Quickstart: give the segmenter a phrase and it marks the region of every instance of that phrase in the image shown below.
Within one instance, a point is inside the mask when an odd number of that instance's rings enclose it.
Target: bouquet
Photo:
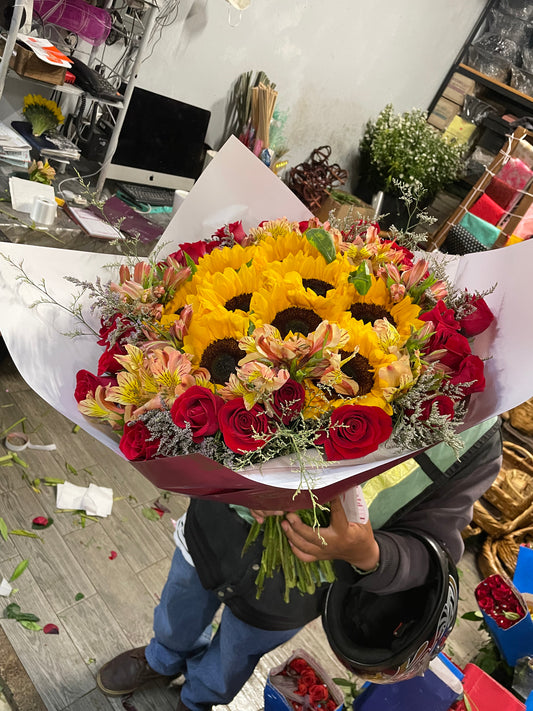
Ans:
[[[296,650],[284,664],[277,667],[271,671],[265,692],[265,702],[269,700],[272,695],[272,706],[278,708],[277,697],[273,695],[272,688],[278,693],[284,701],[283,707],[295,711],[335,711],[343,705],[343,696],[342,692],[315,660],[302,650]],[[270,705],[266,703],[266,709]]]
[[[494,319],[481,295],[454,291],[435,267],[396,242],[381,238],[374,224],[362,236],[355,230],[341,231],[315,219],[294,223],[280,217],[245,231],[240,221],[219,228],[210,239],[186,244],[163,260],[144,260],[121,266],[113,282],[89,284],[70,279],[89,292],[102,322],[97,341],[104,349],[94,372],[79,370],[74,394],[81,412],[110,426],[119,435],[121,452],[132,461],[200,454],[235,471],[288,455],[295,459],[301,478],[296,490],[309,489],[313,506],[309,523],[316,526],[325,522],[313,492],[313,468],[319,463],[358,459],[373,452],[383,443],[411,450],[443,441],[459,447],[456,428],[462,420],[470,394],[484,390],[483,361],[471,352],[469,338],[481,333]],[[277,517],[265,527],[263,565],[257,580],[260,594],[263,579],[281,564],[285,573],[287,598],[292,585],[310,593],[321,579],[334,580],[330,561],[305,565],[293,558]],[[252,526],[249,542],[259,534],[259,525]]]
[[[498,628],[505,630],[511,627],[525,617],[527,610],[523,601],[513,586],[498,574],[495,574],[490,576],[477,585],[475,592],[476,599],[480,610],[491,618],[496,624]]]

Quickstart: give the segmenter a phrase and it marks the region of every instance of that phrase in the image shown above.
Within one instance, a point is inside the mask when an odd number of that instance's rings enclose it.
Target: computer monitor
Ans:
[[[205,138],[210,118],[210,111],[143,89],[135,87],[133,91],[120,133],[116,150],[107,173],[107,178],[123,181],[166,188],[189,190],[202,171],[206,152]]]

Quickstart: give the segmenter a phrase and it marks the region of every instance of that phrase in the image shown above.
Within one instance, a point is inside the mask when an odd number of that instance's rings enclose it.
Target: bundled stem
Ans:
[[[281,570],[285,580],[284,601],[289,603],[290,591],[295,588],[303,594],[313,594],[317,586],[325,582],[332,583],[335,579],[332,561],[327,560],[308,563],[302,561],[294,555],[287,538],[281,526],[284,516],[268,516],[263,524],[253,523],[243,548],[243,555],[263,530],[263,549],[259,571],[255,581],[257,590],[256,597],[260,597],[264,588],[265,579],[273,577],[275,572]],[[329,525],[329,510],[320,508],[315,510],[301,510],[297,512],[303,522],[309,525],[316,526],[317,513],[319,520],[318,525]]]

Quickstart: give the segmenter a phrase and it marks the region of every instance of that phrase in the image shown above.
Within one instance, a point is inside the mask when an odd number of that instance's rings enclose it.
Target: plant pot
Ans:
[[[387,230],[394,225],[397,229],[401,231],[406,229],[409,223],[409,213],[405,204],[398,196],[389,193],[385,193],[383,199],[380,211],[382,216],[379,220],[379,224],[382,230]]]

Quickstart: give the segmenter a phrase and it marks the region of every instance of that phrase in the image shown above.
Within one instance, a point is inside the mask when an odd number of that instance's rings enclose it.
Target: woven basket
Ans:
[[[494,506],[488,502],[483,497],[474,503],[473,512],[473,522],[489,535],[495,538],[501,537],[510,531],[513,527],[513,521],[508,519]]]
[[[477,561],[480,571],[484,577],[497,573],[512,578],[514,574],[520,544],[526,543],[533,546],[533,524],[525,528],[519,529],[501,538],[497,539],[490,537],[487,538],[477,558]]]
[[[513,427],[529,435],[533,435],[533,398],[532,398],[509,411],[509,421]]]
[[[502,467],[495,481],[483,498],[501,512],[505,519],[510,520],[515,518],[528,508],[533,502],[533,454],[522,446],[513,442],[505,441],[503,445],[503,460]]]

